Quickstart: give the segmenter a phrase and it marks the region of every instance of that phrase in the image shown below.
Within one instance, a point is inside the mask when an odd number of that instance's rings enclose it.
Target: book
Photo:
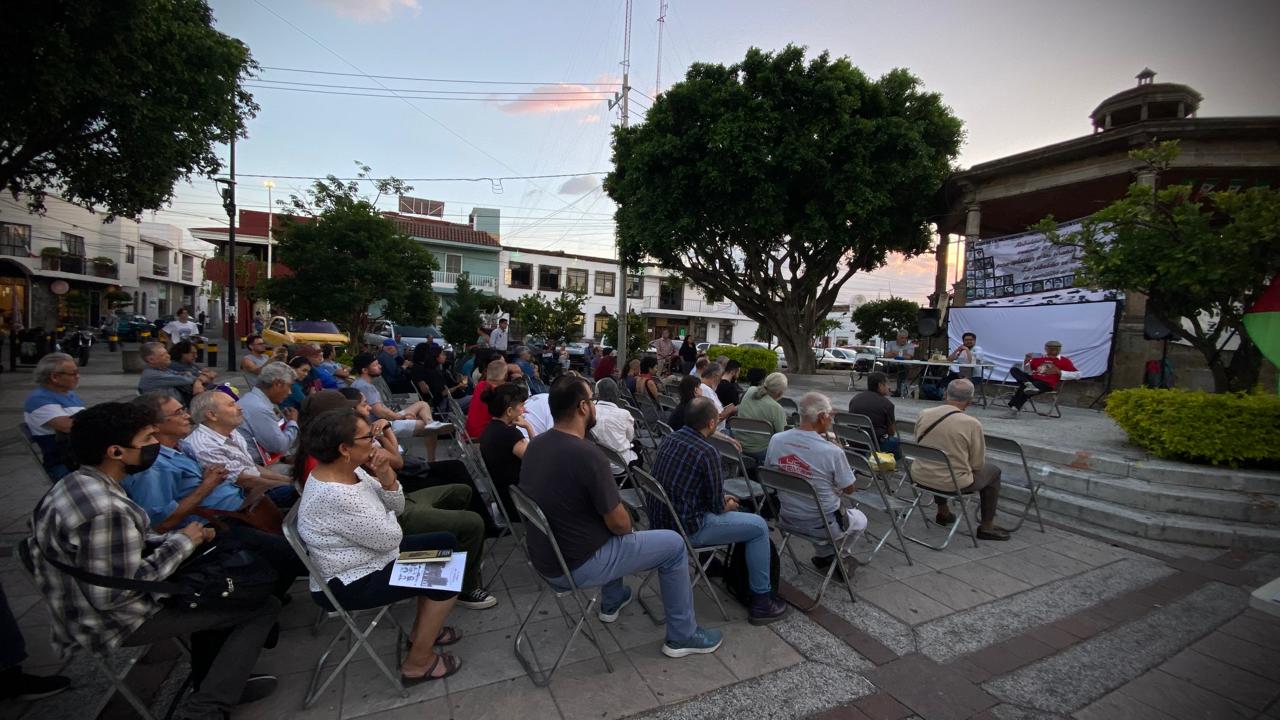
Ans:
[[[393,586],[443,590],[451,592],[460,592],[462,584],[467,552],[453,552],[445,562],[394,563],[389,583]]]
[[[447,562],[452,555],[454,551],[445,549],[446,550],[436,550],[408,551],[400,553],[397,562],[406,564],[430,562]]]

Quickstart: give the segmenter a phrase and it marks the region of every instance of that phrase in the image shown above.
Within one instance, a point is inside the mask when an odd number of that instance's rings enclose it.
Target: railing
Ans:
[[[671,303],[662,302],[660,298],[652,296],[645,296],[642,301],[640,309],[645,310],[662,310],[677,311],[692,314],[704,314],[708,313],[742,315],[733,302],[726,301],[714,303],[699,299],[692,299],[686,298],[681,302],[679,307],[671,307]]]
[[[186,269],[184,268],[181,272],[181,277],[182,281],[187,282],[193,282],[194,274],[192,269]]]
[[[57,271],[75,274],[85,274],[85,258],[76,256],[53,256],[41,255],[41,268],[45,270]]]
[[[169,269],[166,263],[153,262],[153,274],[162,277],[169,277]]]
[[[29,256],[29,249],[25,243],[8,241],[0,244],[0,255],[19,257],[25,258]]]
[[[496,276],[480,275],[464,271],[468,278],[472,288],[486,290],[496,292],[497,288],[497,280]],[[451,287],[455,286],[459,277],[464,273],[454,272],[438,272],[433,274],[433,284]]]
[[[96,277],[113,279],[117,279],[119,276],[117,267],[113,265],[94,263],[93,266],[93,273]]]

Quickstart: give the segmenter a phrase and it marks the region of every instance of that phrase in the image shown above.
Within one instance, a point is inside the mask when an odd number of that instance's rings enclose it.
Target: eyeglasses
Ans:
[[[361,436],[354,437],[352,441],[368,440],[372,440],[378,436],[379,434],[371,432],[370,434]]]
[[[57,375],[62,375],[81,376],[79,369],[71,371],[57,371],[50,374]]]
[[[163,417],[166,419],[181,417],[186,416],[190,416],[189,409],[180,407],[179,409],[171,413],[165,414]]]

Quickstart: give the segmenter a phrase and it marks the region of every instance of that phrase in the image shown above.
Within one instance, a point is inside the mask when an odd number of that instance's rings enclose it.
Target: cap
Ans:
[[[302,403],[299,416],[299,424],[304,425],[311,419],[325,412],[335,410],[344,410],[353,411],[358,406],[358,401],[346,399],[338,390],[322,390],[307,397]]]
[[[1045,343],[1045,347],[1062,347],[1062,343],[1057,340],[1050,340]]]
[[[390,346],[394,346],[397,344],[395,340],[391,338],[386,338],[382,343],[383,347]]]

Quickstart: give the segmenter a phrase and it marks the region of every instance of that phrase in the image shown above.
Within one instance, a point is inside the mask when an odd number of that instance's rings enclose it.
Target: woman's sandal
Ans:
[[[403,686],[407,688],[424,682],[446,678],[456,673],[462,667],[462,662],[448,653],[437,653],[435,660],[422,676],[415,677],[407,676],[401,673],[400,679]],[[443,674],[435,675],[435,670],[443,662],[445,670]]]
[[[460,641],[463,636],[454,628],[450,626],[444,626],[432,646],[440,647],[453,645]],[[411,640],[406,640],[406,648],[411,648],[413,644]]]

